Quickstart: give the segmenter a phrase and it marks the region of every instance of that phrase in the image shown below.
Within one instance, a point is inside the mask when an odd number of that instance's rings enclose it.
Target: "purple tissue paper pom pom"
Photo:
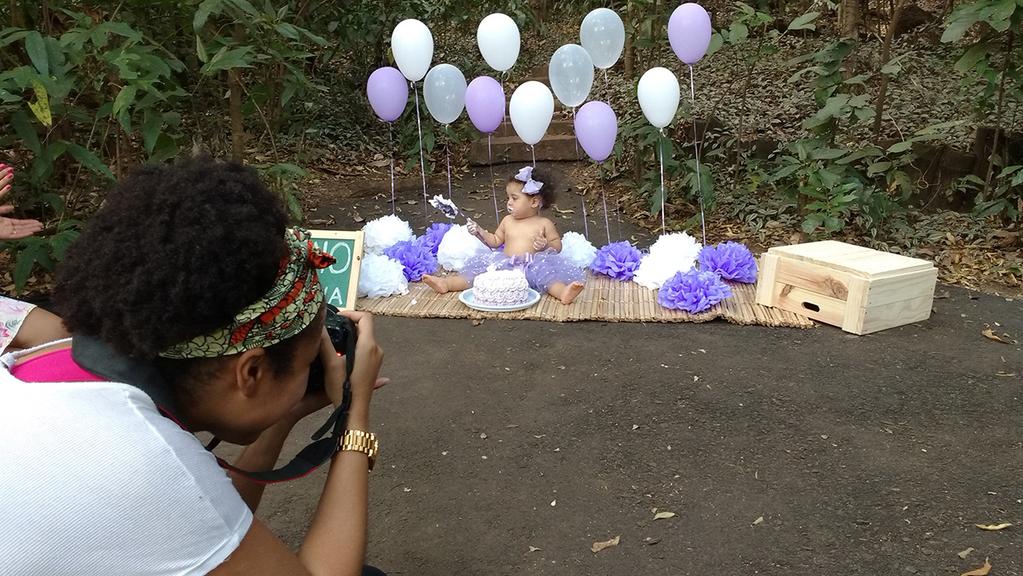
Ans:
[[[626,240],[608,244],[599,249],[590,267],[593,272],[606,275],[620,281],[627,281],[633,278],[642,258],[641,252]]]
[[[686,311],[695,314],[706,310],[732,295],[730,287],[715,273],[692,270],[686,272],[679,272],[662,285],[658,293],[658,303],[667,308]]]
[[[433,223],[419,239],[425,246],[429,248],[434,255],[438,253],[438,248],[445,234],[449,231],[452,226],[450,223]]]
[[[403,265],[403,272],[406,279],[410,281],[419,281],[424,274],[431,274],[436,271],[438,264],[436,257],[427,245],[420,239],[399,242],[386,250],[385,255],[398,261]]]
[[[701,271],[716,273],[724,279],[744,283],[755,283],[757,279],[757,262],[750,250],[742,244],[730,241],[703,248],[698,257]]]

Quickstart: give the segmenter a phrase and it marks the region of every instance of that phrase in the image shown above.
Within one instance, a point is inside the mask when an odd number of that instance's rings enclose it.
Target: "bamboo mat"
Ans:
[[[471,309],[458,301],[458,293],[437,294],[422,282],[409,283],[409,294],[384,298],[360,298],[357,303],[357,308],[377,315],[422,318],[462,318],[473,319],[496,318],[512,320],[540,320],[558,322],[582,321],[621,322],[704,322],[720,318],[739,325],[807,328],[815,326],[808,318],[788,312],[759,305],[755,302],[756,286],[747,284],[731,284],[733,296],[705,312],[694,314],[662,308],[656,301],[657,292],[643,287],[633,282],[619,282],[602,275],[598,276],[589,274],[584,290],[572,305],[565,306],[545,293],[537,305],[523,311],[499,313],[483,312]]]

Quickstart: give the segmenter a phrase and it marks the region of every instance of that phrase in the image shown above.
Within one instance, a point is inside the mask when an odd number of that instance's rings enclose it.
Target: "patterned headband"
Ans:
[[[531,166],[526,166],[517,173],[514,178],[519,181],[524,183],[523,192],[528,195],[534,195],[540,192],[544,184],[539,181],[533,180],[531,176],[534,168]]]
[[[240,311],[229,324],[210,333],[197,336],[188,341],[177,344],[160,353],[161,357],[171,359],[210,358],[235,354],[259,347],[267,347],[285,340],[299,333],[313,321],[322,305],[323,293],[316,272],[333,264],[335,258],[315,247],[308,232],[299,228],[289,228],[286,233],[289,252],[282,260],[276,281],[269,291],[254,303]]]

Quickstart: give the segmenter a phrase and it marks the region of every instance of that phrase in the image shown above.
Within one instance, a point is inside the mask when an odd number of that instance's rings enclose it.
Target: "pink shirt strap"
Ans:
[[[10,373],[18,379],[25,382],[94,382],[106,380],[83,369],[73,360],[70,347],[49,352],[24,360],[16,362]]]

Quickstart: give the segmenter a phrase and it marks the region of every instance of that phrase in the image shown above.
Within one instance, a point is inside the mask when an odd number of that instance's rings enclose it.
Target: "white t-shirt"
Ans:
[[[203,575],[221,564],[237,547],[252,523],[252,515],[226,474],[195,436],[160,415],[148,395],[129,385],[106,382],[64,383],[23,382],[13,377],[8,370],[18,355],[0,357],[0,575]]]

